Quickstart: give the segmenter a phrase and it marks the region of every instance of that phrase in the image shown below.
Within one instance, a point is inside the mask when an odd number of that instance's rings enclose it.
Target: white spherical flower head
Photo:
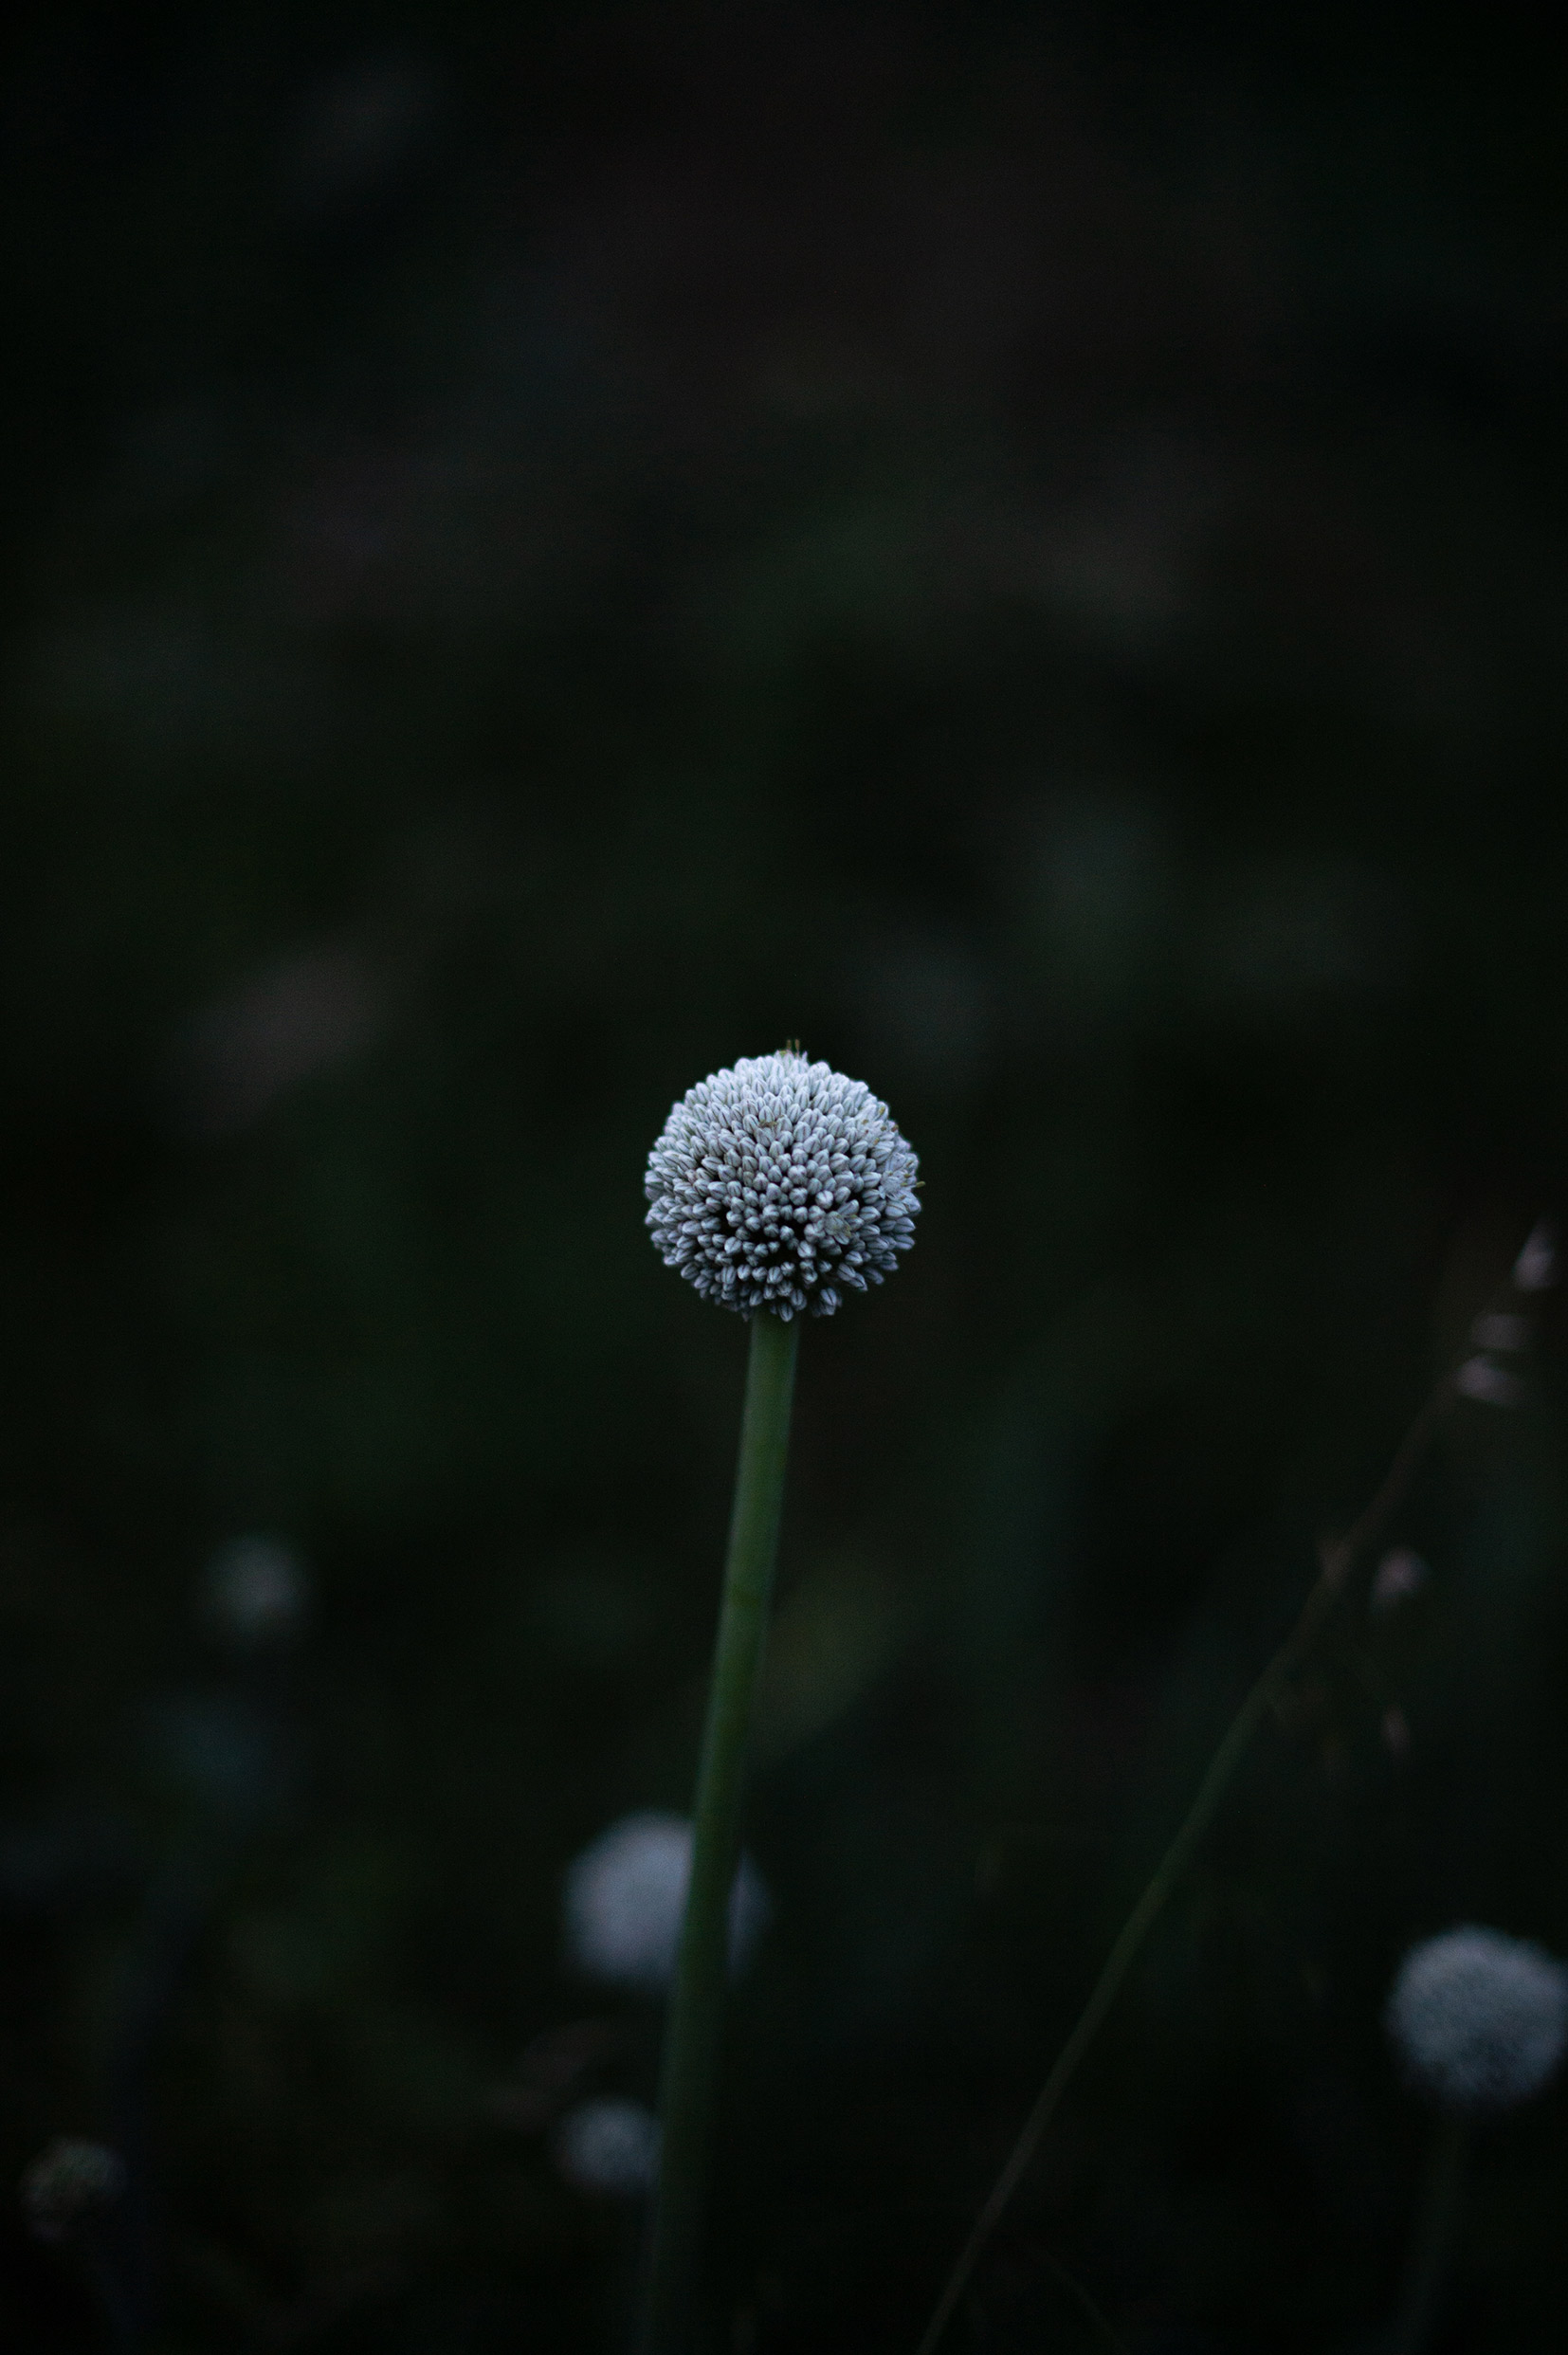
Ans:
[[[1411,2081],[1443,2109],[1461,2116],[1508,2111],[1541,2091],[1557,2070],[1568,2046],[1568,1968],[1538,1945],[1486,1927],[1463,1926],[1421,1943],[1409,1951],[1395,1978],[1385,2015],[1388,2032]]]
[[[220,1548],[209,1564],[200,1598],[203,1614],[214,1633],[237,1649],[252,1650],[285,1640],[299,1633],[309,1608],[309,1583],[303,1565],[291,1548],[272,1538],[254,1535],[235,1539]]]
[[[657,2175],[661,2135],[658,2120],[641,2104],[629,2099],[606,2096],[586,2101],[570,2109],[560,2122],[553,2139],[553,2152],[558,2171],[574,2187],[592,2195],[632,2199],[651,2191]]]
[[[650,1206],[646,1217],[658,1251],[702,1296],[747,1317],[767,1308],[787,1322],[794,1313],[833,1314],[845,1287],[861,1290],[881,1282],[913,1242],[918,1160],[884,1104],[864,1086],[789,1048],[716,1072],[675,1104],[649,1158],[645,1188]]]
[[[662,1994],[673,1979],[691,1871],[693,1834],[688,1818],[652,1811],[629,1816],[611,1826],[573,1861],[565,1879],[565,1932],[568,1956],[578,1970],[606,1983],[651,1994]],[[757,1868],[743,1854],[732,1891],[729,1914],[729,1954],[732,1973],[743,1969],[771,1913],[771,1901]]]

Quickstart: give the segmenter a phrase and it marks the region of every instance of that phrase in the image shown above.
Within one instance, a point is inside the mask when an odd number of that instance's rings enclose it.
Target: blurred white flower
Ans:
[[[56,2242],[66,2240],[74,2231],[115,2203],[124,2193],[126,2168],[119,2155],[102,2144],[85,2139],[60,2137],[26,2168],[21,2182],[22,2203],[29,2229],[40,2239]]]
[[[1389,1551],[1379,1563],[1369,1591],[1369,1606],[1375,1615],[1383,1616],[1420,1592],[1430,1574],[1426,1562],[1410,1548],[1402,1547]]]
[[[664,1992],[673,1977],[691,1869],[693,1835],[688,1818],[651,1811],[630,1815],[611,1827],[576,1857],[566,1872],[564,1901],[566,1944],[569,1960],[583,1973],[611,1984],[655,1993]],[[773,1908],[766,1888],[752,1860],[742,1855],[732,1892],[729,1918],[731,1972],[743,1968]]]
[[[1557,1231],[1550,1221],[1542,1219],[1535,1226],[1517,1258],[1513,1271],[1514,1286],[1520,1291],[1531,1293],[1548,1288],[1555,1280],[1557,1272]]]
[[[302,1564],[292,1549],[275,1539],[254,1534],[233,1540],[220,1547],[210,1562],[203,1580],[200,1600],[203,1616],[217,1634],[242,1649],[258,1648],[296,1634],[306,1614],[309,1600],[308,1583]]]
[[[1412,1947],[1395,1977],[1385,2015],[1386,2027],[1408,2078],[1440,2108],[1457,2114],[1482,2114],[1510,2109],[1539,2093],[1557,2071],[1568,2043],[1568,1968],[1538,1945],[1484,1926],[1462,1926]]]
[[[1455,1388],[1462,1395],[1476,1401],[1504,1408],[1516,1406],[1523,1395],[1523,1385],[1516,1375],[1497,1365],[1486,1356],[1478,1355],[1466,1360],[1454,1376]]]
[[[565,2113],[552,2139],[553,2155],[560,2174],[574,2187],[589,2194],[633,2199],[651,2190],[657,2174],[661,2134],[658,2120],[643,2105],[629,2099],[605,2096],[585,2101]]]

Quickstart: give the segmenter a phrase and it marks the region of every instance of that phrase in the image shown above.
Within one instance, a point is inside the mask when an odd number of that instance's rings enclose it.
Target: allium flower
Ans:
[[[607,2096],[585,2101],[569,2111],[560,2122],[553,2139],[553,2154],[559,2172],[573,2186],[587,2193],[625,2198],[640,2196],[650,2190],[657,2175],[661,2135],[658,2120],[641,2104],[628,2099]]]
[[[766,1307],[787,1322],[797,1310],[830,1316],[839,1305],[843,1288],[880,1284],[913,1242],[918,1159],[886,1110],[866,1086],[791,1049],[716,1072],[675,1104],[650,1156],[644,1188],[651,1205],[646,1216],[657,1249],[703,1296],[748,1317]]]
[[[1416,1944],[1407,1955],[1395,1977],[1384,2021],[1409,2079],[1442,2109],[1461,2116],[1509,2110],[1542,2090],[1568,2049],[1568,1969],[1540,1946],[1486,1927],[1466,1925]]]
[[[609,1984],[657,1994],[667,1988],[674,1972],[690,1877],[693,1842],[692,1823],[684,1817],[651,1811],[628,1816],[600,1835],[568,1868],[565,1884],[565,1926],[568,1956],[579,1970]],[[738,1973],[744,1965],[771,1912],[771,1900],[756,1866],[743,1854],[732,1891],[729,1913],[730,1969]]]

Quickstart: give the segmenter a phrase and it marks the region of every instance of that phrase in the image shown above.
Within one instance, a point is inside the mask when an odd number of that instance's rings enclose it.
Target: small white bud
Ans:
[[[1440,2109],[1460,2115],[1505,2111],[1532,2098],[1552,2079],[1568,2046],[1568,1968],[1538,1945],[1486,1927],[1464,1925],[1412,1947],[1396,1974],[1385,2015],[1386,2028],[1408,2079]]]
[[[1455,1388],[1462,1395],[1476,1401],[1503,1408],[1517,1406],[1523,1394],[1523,1385],[1517,1376],[1498,1366],[1488,1358],[1478,1355],[1468,1359],[1460,1366],[1454,1378]]]
[[[576,2189],[595,2196],[636,2198],[650,2192],[657,2176],[661,2138],[660,2123],[643,2105],[629,2099],[606,2096],[585,2101],[565,2113],[552,2139],[552,2152],[560,2174]]]
[[[1430,1576],[1428,1564],[1411,1548],[1401,1547],[1388,1552],[1379,1563],[1369,1589],[1369,1607],[1376,1616],[1383,1616],[1418,1594]]]
[[[258,1649],[284,1639],[297,1633],[309,1608],[308,1579],[300,1560],[288,1546],[272,1538],[251,1534],[225,1543],[212,1558],[202,1580],[200,1606],[204,1618],[219,1637],[242,1650]]]
[[[688,1818],[651,1811],[622,1818],[581,1853],[567,1870],[564,1897],[566,1945],[569,1959],[582,1973],[611,1984],[658,1995],[673,1979],[690,1877],[694,1834]],[[732,1892],[729,1912],[730,1970],[738,1974],[748,1960],[773,1908],[764,1882],[750,1858],[742,1855]]]
[[[1557,1232],[1552,1221],[1541,1219],[1535,1226],[1519,1254],[1513,1269],[1513,1282],[1516,1289],[1528,1294],[1547,1289],[1555,1282],[1557,1271]]]

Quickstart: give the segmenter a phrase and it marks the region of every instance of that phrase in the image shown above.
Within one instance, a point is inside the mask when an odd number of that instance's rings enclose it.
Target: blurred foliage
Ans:
[[[33,10],[9,34],[6,720],[0,1577],[9,2172],[62,2133],[127,2145],[146,2197],[119,2221],[165,2349],[428,2350],[613,2346],[635,2220],[559,2180],[547,2124],[567,2088],[648,2096],[658,2018],[573,1981],[558,1945],[562,1868],[615,1815],[686,1802],[735,1438],[742,1334],[659,1268],[640,1229],[640,1164],[671,1098],[713,1067],[794,1036],[887,1095],[928,1178],[919,1247],[892,1287],[808,1334],[779,1619],[750,1831],[778,1912],[737,2007],[715,2280],[726,2350],[907,2348],[1113,1931],[1235,1700],[1537,1214],[1560,1204],[1565,1146],[1561,58],[1504,17],[1070,8]],[[1063,2265],[1136,2350],[1348,2347],[1389,2310],[1425,2132],[1380,2044],[1382,1991],[1410,1939],[1470,1915],[1566,1948],[1560,1336],[1549,1308],[1519,1412],[1465,1406],[1395,1532],[1432,1565],[1421,1596],[1384,1621],[1351,1603],[1287,1722],[1264,1743],[1000,2234],[956,2343],[994,2350],[1091,2343]],[[1556,2347],[1568,2161],[1559,2095],[1483,2145],[1450,2347]],[[200,1600],[217,1549],[256,1535],[296,1550],[313,1593],[292,1639],[226,1650]],[[8,2345],[96,2345],[85,2270],[30,2243],[6,2227]]]

